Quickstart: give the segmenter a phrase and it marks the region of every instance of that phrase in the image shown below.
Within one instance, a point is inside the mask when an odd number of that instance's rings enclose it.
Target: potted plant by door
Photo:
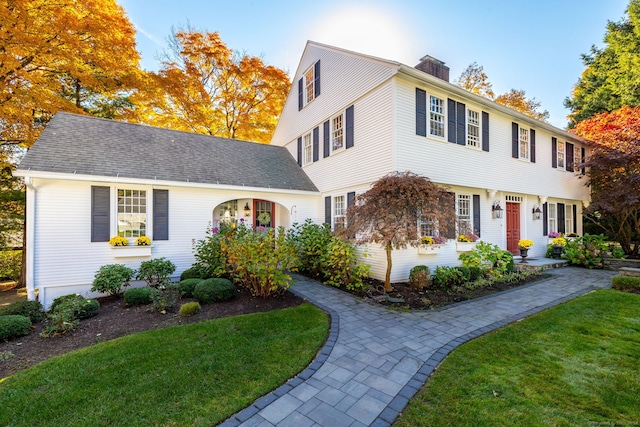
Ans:
[[[556,259],[560,259],[565,246],[566,246],[567,242],[567,240],[563,237],[557,237],[552,240],[553,249],[553,258]]]
[[[521,263],[527,263],[526,258],[528,255],[528,251],[531,246],[535,243],[531,240],[525,239],[521,239],[523,240],[519,240],[518,245],[520,251],[521,259]]]

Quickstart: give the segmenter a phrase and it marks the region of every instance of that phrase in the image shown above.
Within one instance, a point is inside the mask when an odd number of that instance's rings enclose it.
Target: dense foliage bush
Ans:
[[[508,251],[502,250],[499,246],[482,241],[480,241],[473,250],[461,254],[459,258],[463,265],[467,267],[475,267],[494,275],[498,275],[514,271],[513,255]]]
[[[640,277],[620,276],[614,276],[612,279],[612,288],[618,290],[625,292],[640,292]]]
[[[196,264],[189,268],[183,271],[180,276],[180,282],[187,279],[191,279],[195,278],[202,279],[209,278],[206,275],[206,271],[201,266]]]
[[[302,224],[294,224],[291,229],[291,236],[297,249],[300,262],[299,270],[307,276],[323,280],[325,263],[324,260],[334,237],[329,224],[318,225],[308,219]]]
[[[0,317],[0,341],[23,336],[29,334],[31,331],[31,321],[28,317],[19,315],[5,315]]]
[[[235,234],[237,230],[223,224],[220,228],[215,227],[207,231],[206,237],[196,242],[193,247],[196,261],[195,268],[202,272],[200,277],[206,278],[223,276],[228,270],[221,248],[221,244],[223,240],[227,239],[230,235]]]
[[[193,292],[197,284],[203,280],[199,278],[190,278],[181,280],[178,284],[178,288],[182,297],[188,298],[193,296]]]
[[[31,322],[36,323],[44,319],[45,315],[43,311],[43,305],[38,301],[31,301],[24,300],[20,301],[17,301],[6,306],[0,308],[0,316],[13,315],[19,315],[31,318]]]
[[[572,239],[568,239],[561,258],[568,259],[571,264],[593,269],[599,269],[604,268],[604,257],[613,255],[605,235],[586,235]]]
[[[424,265],[418,265],[413,267],[410,271],[409,280],[409,285],[413,288],[417,290],[421,290],[428,287],[431,283],[431,279],[429,267]]]
[[[267,297],[281,295],[291,284],[291,277],[287,272],[296,270],[299,262],[296,249],[292,239],[288,237],[283,227],[258,231],[243,227],[239,227],[236,231],[220,241],[220,249],[225,258],[227,271],[234,281],[249,290],[253,296]]]
[[[156,288],[164,285],[170,281],[170,278],[176,268],[172,262],[163,257],[142,262],[138,270],[138,279],[146,281],[150,287]]]
[[[185,317],[194,315],[200,312],[201,308],[201,305],[197,302],[189,302],[184,304],[180,307],[179,314],[180,316]]]
[[[459,286],[465,282],[464,275],[460,269],[456,267],[441,266],[437,266],[435,270],[432,278],[434,286],[441,289],[450,289],[455,286]]]
[[[49,314],[58,314],[64,312],[69,312],[72,317],[79,320],[94,317],[98,313],[100,305],[98,301],[94,299],[88,300],[77,294],[71,294],[55,298],[51,306]]]
[[[48,326],[39,334],[43,337],[50,337],[60,335],[77,329],[79,325],[79,319],[75,317],[72,311],[68,310],[64,310],[54,313],[49,313],[47,317]]]
[[[129,286],[129,283],[135,274],[135,270],[129,268],[122,264],[111,264],[100,267],[99,271],[96,273],[91,290],[104,293],[108,293],[112,295],[117,295],[121,293],[123,288]]]
[[[156,288],[150,288],[150,294],[152,306],[152,309],[157,311],[164,312],[171,310],[175,307],[180,298],[180,293],[177,284],[169,283],[168,284],[160,286]]]
[[[124,301],[126,306],[145,305],[151,303],[151,291],[149,287],[144,287],[142,288],[130,288],[124,292]]]
[[[22,251],[18,250],[0,250],[0,279],[4,279],[17,280],[20,275],[21,269]]]
[[[234,285],[228,279],[220,278],[212,278],[203,280],[196,285],[192,296],[202,303],[210,303],[218,301],[224,301],[229,300],[235,297],[237,291]]]

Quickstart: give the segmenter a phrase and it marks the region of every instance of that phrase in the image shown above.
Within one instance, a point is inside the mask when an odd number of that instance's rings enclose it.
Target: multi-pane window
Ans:
[[[332,147],[332,151],[336,151],[342,149],[344,146],[344,136],[343,138],[344,131],[343,122],[344,124],[343,118],[343,114],[340,114],[332,119],[331,138]]]
[[[146,235],[146,190],[137,190],[117,189],[117,209],[118,235],[125,237],[138,237]]]
[[[571,204],[566,204],[565,207],[565,232],[568,233],[572,233],[574,229],[573,226],[573,205]]]
[[[434,236],[438,234],[438,228],[436,222],[433,218],[423,217],[421,216],[418,221],[418,227],[420,235],[419,237],[428,236]]]
[[[574,171],[578,172],[580,163],[583,161],[581,157],[582,156],[581,152],[581,148],[576,145],[574,147]]]
[[[564,142],[558,141],[557,144],[557,167],[563,169],[565,168],[565,146]]]
[[[232,200],[223,203],[219,205],[218,210],[218,224],[213,224],[216,226],[223,224],[230,226],[238,223],[238,200]]]
[[[303,165],[309,164],[312,163],[313,159],[312,155],[313,151],[312,146],[312,138],[311,133],[310,133],[303,136]]]
[[[333,208],[333,212],[334,230],[336,230],[340,228],[344,228],[346,224],[346,205],[345,196],[335,196],[333,200],[334,204]]]
[[[519,130],[519,159],[529,159],[529,129],[524,128],[520,127]]]
[[[548,231],[551,232],[557,232],[558,230],[557,225],[556,204],[552,203],[548,203]]]
[[[444,109],[445,104],[443,99],[434,96],[430,96],[430,134],[434,136],[444,137],[445,122],[445,118]]]
[[[471,110],[467,110],[467,145],[474,147],[479,147],[480,139],[480,114],[476,111]]]
[[[459,194],[457,197],[457,201],[456,205],[457,209],[457,220],[458,234],[469,234],[473,233],[472,217],[471,206],[471,196],[467,195]]]
[[[304,97],[305,95],[304,104],[306,105],[314,99],[315,92],[314,79],[315,81],[314,69],[314,65],[305,72],[304,77]]]

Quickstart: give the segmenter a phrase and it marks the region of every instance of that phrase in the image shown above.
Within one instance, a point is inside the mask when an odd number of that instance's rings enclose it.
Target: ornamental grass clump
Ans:
[[[201,308],[201,305],[197,302],[189,302],[184,304],[180,307],[179,314],[181,317],[185,317],[194,315],[200,312]]]

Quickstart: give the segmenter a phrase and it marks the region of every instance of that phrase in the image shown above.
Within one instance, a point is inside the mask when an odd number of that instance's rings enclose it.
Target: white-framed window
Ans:
[[[303,135],[303,165],[309,164],[313,162],[313,156],[312,137],[311,133],[310,133]]]
[[[529,160],[529,129],[519,127],[519,158]]]
[[[135,238],[146,235],[147,213],[147,199],[145,190],[123,189],[117,189],[117,232],[118,236]]]
[[[574,171],[576,172],[580,172],[580,164],[583,160],[582,159],[581,149],[578,145],[574,145]]]
[[[556,209],[557,205],[554,203],[549,203],[548,206],[548,231],[551,232],[556,232],[558,231],[557,222],[557,216]]]
[[[433,136],[444,137],[445,121],[445,101],[442,99],[434,96],[430,96],[430,134]]]
[[[473,147],[478,148],[480,145],[480,116],[479,112],[473,110],[467,109],[467,145]]]
[[[346,200],[344,194],[339,196],[334,196],[333,201],[333,222],[334,230],[345,227],[346,223]]]
[[[456,197],[456,203],[457,230],[458,234],[470,234],[474,232],[473,228],[472,217],[472,210],[471,195],[459,194]]]
[[[344,147],[344,115],[342,112],[331,120],[331,151],[334,152],[340,150]]]
[[[432,218],[420,216],[418,220],[418,229],[419,237],[427,236],[431,237],[439,234],[438,223]]]
[[[573,205],[571,204],[565,204],[565,233],[572,233],[574,229],[573,226]]]
[[[565,169],[565,143],[558,140],[557,145],[557,167],[561,169]]]
[[[238,223],[239,219],[238,210],[238,200],[230,200],[219,205],[218,208],[217,223],[214,222],[214,226],[218,227],[223,224],[229,226],[231,226]]]
[[[314,99],[315,95],[315,63],[304,73],[304,106],[310,102]]]

